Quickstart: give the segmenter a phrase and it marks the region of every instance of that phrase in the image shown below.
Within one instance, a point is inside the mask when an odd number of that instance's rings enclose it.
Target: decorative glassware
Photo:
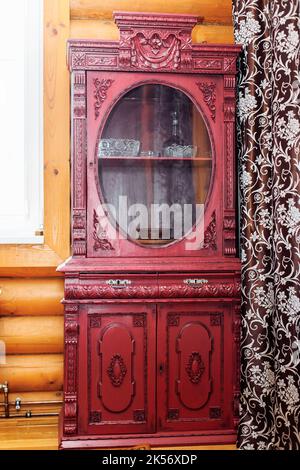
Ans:
[[[168,157],[189,158],[195,158],[197,154],[197,146],[190,145],[186,146],[173,144],[173,145],[164,148],[164,156]]]
[[[140,141],[131,139],[116,139],[112,138],[110,139],[101,139],[99,143],[98,152],[98,157],[137,157],[139,153],[140,149]]]

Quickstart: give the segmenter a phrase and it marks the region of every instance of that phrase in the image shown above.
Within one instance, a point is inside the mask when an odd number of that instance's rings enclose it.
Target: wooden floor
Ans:
[[[48,418],[33,418],[27,419],[23,418],[6,420],[2,419],[0,421],[0,450],[58,450],[58,417],[50,417]],[[204,450],[235,450],[235,446],[211,446],[207,447],[176,447],[176,449],[181,450],[197,449]]]

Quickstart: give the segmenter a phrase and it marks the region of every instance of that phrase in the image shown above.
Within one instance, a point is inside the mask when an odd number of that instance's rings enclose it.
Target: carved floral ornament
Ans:
[[[199,384],[200,381],[205,371],[205,366],[202,359],[201,355],[197,352],[194,352],[190,355],[189,360],[186,369],[186,371],[188,375],[191,382],[192,383],[196,385]]]
[[[169,67],[167,66],[173,66],[176,70],[180,65],[180,47],[181,43],[179,39],[173,34],[168,35],[165,39],[157,33],[155,33],[148,38],[142,33],[139,33],[131,39],[131,65],[134,67],[142,67],[156,69],[161,69]]]
[[[123,358],[120,354],[115,354],[112,358],[109,366],[107,370],[107,373],[113,386],[116,387],[120,387],[122,384],[126,375],[127,371]]]
[[[114,81],[110,79],[104,79],[100,80],[98,79],[94,79],[93,83],[95,88],[94,92],[95,104],[94,106],[95,110],[95,119],[99,118],[101,108],[103,104],[107,97],[107,94],[108,90],[112,85]]]
[[[209,283],[201,285],[196,288],[184,284],[160,285],[141,285],[131,286],[123,290],[114,289],[110,286],[102,285],[96,282],[92,284],[82,282],[79,284],[68,284],[65,288],[65,295],[66,299],[113,299],[128,298],[126,299],[137,298],[143,299],[152,298],[199,298],[236,297],[240,295],[240,282]],[[177,321],[176,318],[172,320]],[[137,324],[136,326],[141,326]]]
[[[197,85],[201,91],[203,95],[204,101],[211,113],[211,116],[214,122],[216,119],[216,83],[212,82],[198,82]]]
[[[93,234],[94,242],[94,249],[96,252],[101,251],[113,251],[114,249],[112,245],[108,239],[108,236],[106,232],[102,226],[96,211],[94,209],[93,226],[94,230]]]

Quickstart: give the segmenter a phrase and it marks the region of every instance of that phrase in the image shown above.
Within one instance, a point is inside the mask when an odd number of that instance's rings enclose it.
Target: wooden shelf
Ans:
[[[191,161],[195,162],[208,161],[212,161],[212,158],[204,157],[188,158],[190,157],[157,157],[159,156],[142,157],[136,156],[138,157],[124,157],[122,156],[118,157],[112,156],[108,156],[110,157],[99,157],[99,160],[108,160],[117,161],[121,160],[132,161],[187,161],[191,162]]]

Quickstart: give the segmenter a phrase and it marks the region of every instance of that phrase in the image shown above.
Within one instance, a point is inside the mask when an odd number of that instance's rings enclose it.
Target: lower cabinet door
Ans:
[[[106,305],[90,305],[82,307],[81,316],[81,331],[80,336],[83,343],[79,349],[84,352],[79,359],[79,427],[81,433],[94,434],[114,434],[150,432],[155,431],[156,422],[155,409],[156,369],[156,346],[155,342],[156,320],[156,305],[142,304],[108,304]]]
[[[158,393],[157,397],[158,417],[158,431],[203,431],[233,429],[232,407],[233,403],[233,366],[234,360],[231,305],[227,303],[202,301],[198,303],[166,304],[158,306]]]

